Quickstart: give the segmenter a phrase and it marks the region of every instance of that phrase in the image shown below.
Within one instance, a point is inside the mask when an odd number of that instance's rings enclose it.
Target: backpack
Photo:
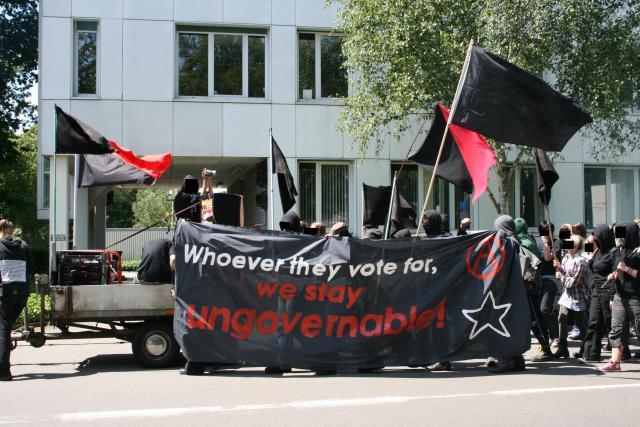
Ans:
[[[541,261],[535,254],[520,244],[519,252],[519,256],[522,275],[523,281],[530,285],[532,285],[536,283],[539,277],[539,271],[538,271]]]

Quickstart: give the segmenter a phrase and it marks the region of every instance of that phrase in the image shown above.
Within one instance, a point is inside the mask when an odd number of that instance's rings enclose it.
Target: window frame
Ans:
[[[270,88],[268,84],[270,80],[270,53],[269,32],[261,33],[253,31],[242,32],[232,31],[227,32],[215,30],[209,31],[195,29],[191,30],[185,29],[176,29],[175,35],[174,64],[175,79],[174,84],[174,99],[179,100],[213,100],[228,101],[239,100],[245,102],[267,102],[271,99],[270,92]],[[179,47],[179,39],[181,34],[202,34],[207,35],[208,48],[207,59],[207,76],[208,84],[207,95],[180,95],[179,90],[180,77],[179,60],[180,56]],[[238,95],[216,95],[214,86],[215,76],[215,47],[214,43],[215,35],[229,35],[242,37],[242,94]],[[249,36],[264,37],[265,41],[264,82],[264,88],[265,92],[264,97],[249,97]]]
[[[351,96],[352,92],[352,80],[347,72],[347,97],[341,98],[321,97],[322,91],[321,83],[322,79],[321,72],[322,68],[321,57],[321,36],[345,37],[342,33],[338,33],[330,31],[303,30],[296,31],[296,59],[295,63],[296,69],[295,90],[297,103],[309,104],[318,103],[325,104],[344,105],[345,99]],[[300,61],[299,34],[314,34],[314,72],[315,96],[310,99],[305,99],[300,97],[300,84],[299,71]]]
[[[448,198],[446,201],[447,211],[439,210],[438,212],[446,214],[449,228],[453,234],[458,227],[456,220],[457,210],[455,193],[457,189],[455,185],[440,178],[447,187],[448,193]],[[416,212],[417,217],[416,221],[420,227],[420,214],[423,207],[429,183],[428,178],[430,179],[430,172],[423,167],[418,166],[417,201],[418,208]],[[393,166],[402,164],[401,160],[390,160],[390,182],[392,185],[393,179]],[[477,220],[476,215],[478,203],[470,206],[470,216],[473,222]],[[431,193],[430,198],[431,203],[434,203],[434,192]],[[438,178],[437,176],[433,186],[438,185]],[[428,206],[427,209],[435,209],[437,208]]]
[[[586,193],[584,188],[585,174],[586,169],[605,169],[605,204],[606,208],[605,213],[606,223],[609,224],[613,223],[612,212],[613,207],[612,198],[613,189],[612,184],[612,170],[624,170],[633,172],[633,179],[634,187],[632,192],[633,196],[633,216],[632,220],[638,216],[640,211],[640,170],[637,166],[613,165],[583,164],[582,172],[583,190],[583,217],[586,221]]]
[[[72,98],[80,98],[84,99],[89,98],[93,99],[100,98],[100,88],[101,50],[100,24],[100,20],[96,19],[78,19],[73,21],[73,56],[72,54],[73,67]],[[83,32],[96,33],[96,94],[83,94],[79,93],[78,76],[79,78],[78,59],[78,23],[96,23],[96,30],[80,30]]]
[[[315,165],[315,219],[312,221],[322,221],[322,165],[344,165],[348,166],[349,192],[349,200],[348,204],[349,210],[348,221],[349,229],[354,235],[359,234],[359,230],[356,230],[356,192],[354,183],[355,181],[355,172],[353,163],[348,161],[321,160],[305,159],[299,159],[297,163],[297,176],[300,177],[300,165],[304,163]],[[334,224],[325,224],[327,230]],[[300,218],[303,220],[309,221],[309,218]]]

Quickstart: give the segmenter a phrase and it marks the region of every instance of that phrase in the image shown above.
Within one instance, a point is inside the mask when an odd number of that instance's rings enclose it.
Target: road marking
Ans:
[[[489,394],[502,396],[545,393],[554,392],[577,391],[602,390],[603,389],[632,388],[636,388],[640,387],[640,384],[634,384],[616,384],[606,385],[584,386],[561,387],[549,388],[523,389],[512,390],[494,391]]]
[[[155,418],[239,411],[253,411],[287,409],[306,409],[363,406],[404,403],[415,401],[456,399],[489,396],[513,396],[533,394],[575,391],[584,391],[614,389],[640,388],[640,384],[616,384],[585,386],[499,390],[481,393],[405,396],[385,396],[366,398],[295,401],[280,403],[250,404],[225,406],[221,405],[197,407],[186,407],[147,409],[139,409],[112,411],[78,412],[65,413],[55,416],[56,421],[69,422],[82,422],[115,419],[138,418]],[[0,424],[21,423],[29,421],[21,417],[4,417],[0,419]]]

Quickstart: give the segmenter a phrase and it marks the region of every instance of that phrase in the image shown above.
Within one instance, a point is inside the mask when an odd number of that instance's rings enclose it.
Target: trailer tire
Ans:
[[[33,332],[28,341],[31,346],[35,348],[39,348],[45,345],[46,341],[46,336],[45,338],[44,334],[37,332]]]
[[[138,362],[145,367],[150,368],[162,368],[171,366],[176,360],[179,354],[179,346],[173,335],[172,325],[167,322],[144,322],[136,331],[132,343],[133,355]]]

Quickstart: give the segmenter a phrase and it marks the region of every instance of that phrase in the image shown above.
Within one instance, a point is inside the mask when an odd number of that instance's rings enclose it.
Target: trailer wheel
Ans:
[[[179,346],[174,337],[171,324],[164,322],[145,322],[137,329],[132,342],[132,346],[133,354],[139,363],[148,368],[161,368],[171,366],[175,361],[179,353]]]
[[[37,332],[33,332],[35,333],[32,333],[28,340],[29,344],[33,347],[35,348],[39,348],[45,345],[46,341],[46,337],[41,333]]]

